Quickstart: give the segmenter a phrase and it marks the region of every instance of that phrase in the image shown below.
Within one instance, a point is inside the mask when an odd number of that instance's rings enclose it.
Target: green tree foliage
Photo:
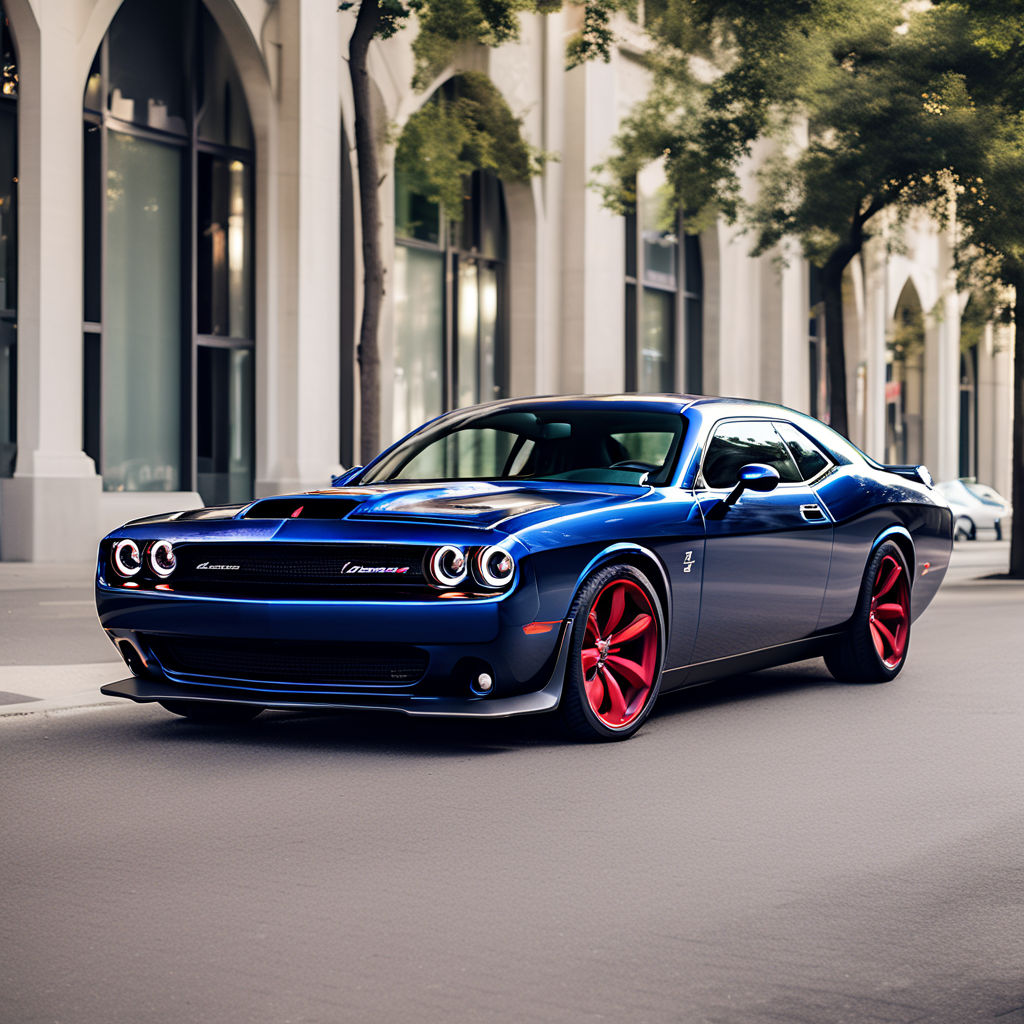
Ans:
[[[948,16],[959,17],[964,31],[960,41],[963,75],[975,103],[988,113],[991,130],[971,163],[965,162],[956,168],[957,218],[965,279],[991,307],[1001,307],[1014,326],[1013,473],[1010,497],[1015,509],[1024,511],[1024,312],[1020,306],[1024,298],[1024,3],[1019,0],[966,0],[942,5]],[[1009,571],[1012,576],[1024,579],[1024,520],[1018,510],[1012,531]]]
[[[911,10],[897,0],[796,0],[758,3],[669,0],[664,16],[650,28],[656,41],[650,61],[654,87],[623,127],[613,156],[601,169],[605,197],[612,205],[632,202],[631,183],[638,169],[653,158],[663,158],[675,201],[686,211],[692,231],[719,217],[744,224],[754,234],[753,253],[766,253],[785,238],[798,238],[806,257],[822,268],[832,425],[844,433],[848,430],[841,288],[844,270],[879,224],[876,215],[889,208],[899,216],[923,205],[941,217],[950,210],[951,168],[966,164],[992,125],[971,99],[963,74],[950,63],[949,34],[962,31],[961,12],[950,9]],[[739,173],[757,141],[772,143],[772,155],[758,175],[755,196],[743,195]],[[693,56],[694,48],[710,55],[714,66]]]
[[[505,181],[525,181],[542,171],[545,156],[524,139],[521,132],[521,120],[514,115],[500,93],[486,75],[478,72],[464,72],[449,81],[406,122],[399,140],[396,157],[396,169],[405,173],[413,190],[445,208],[448,218],[461,218],[465,178],[475,169],[489,170]]]

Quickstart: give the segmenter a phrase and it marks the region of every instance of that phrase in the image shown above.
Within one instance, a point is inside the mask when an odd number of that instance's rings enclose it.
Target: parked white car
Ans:
[[[972,481],[959,479],[937,483],[934,488],[949,502],[954,514],[954,540],[976,540],[980,531],[993,531],[996,539],[1001,539],[1008,528],[1012,509],[1011,505],[989,486]]]

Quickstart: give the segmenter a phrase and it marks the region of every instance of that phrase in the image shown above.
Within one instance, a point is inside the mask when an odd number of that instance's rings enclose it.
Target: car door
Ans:
[[[797,464],[799,456],[792,444],[787,444],[771,420],[751,418],[719,421],[711,430],[696,483],[706,530],[701,608],[693,664],[697,664],[760,650],[804,638],[816,630],[828,577],[834,530],[831,518]],[[737,483],[742,466],[754,463],[771,466],[780,474],[779,486],[767,493],[745,490],[736,502],[723,511],[721,503]],[[814,476],[820,476],[820,464],[804,459],[805,471],[818,464]],[[780,426],[793,431],[812,448],[811,442],[788,423]],[[816,459],[826,458],[815,450]]]

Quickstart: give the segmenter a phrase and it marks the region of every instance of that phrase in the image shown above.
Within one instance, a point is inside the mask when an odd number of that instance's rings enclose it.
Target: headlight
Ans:
[[[475,574],[480,583],[490,588],[499,588],[508,584],[513,577],[515,570],[515,563],[512,555],[497,545],[480,549],[475,559]]]
[[[136,542],[130,539],[122,539],[115,544],[111,556],[111,562],[114,569],[119,575],[126,578],[134,576],[139,572],[142,566],[142,559],[140,550]]]
[[[446,545],[435,550],[430,557],[428,565],[429,575],[436,584],[445,587],[453,587],[464,581],[468,574],[467,560],[463,551],[459,548],[452,545]]]
[[[150,567],[154,574],[161,578],[167,578],[173,573],[176,567],[176,559],[171,542],[166,540],[158,540],[150,546],[148,555]]]

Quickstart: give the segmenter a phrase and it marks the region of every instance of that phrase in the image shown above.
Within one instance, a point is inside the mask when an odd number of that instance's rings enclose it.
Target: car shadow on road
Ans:
[[[220,744],[294,749],[398,754],[405,753],[442,757],[504,753],[526,748],[579,746],[564,734],[556,715],[536,715],[496,720],[412,718],[399,713],[380,711],[274,712],[264,712],[255,721],[239,726],[197,724],[162,711],[160,717],[150,717],[140,726],[147,739],[175,743]],[[651,721],[715,709],[750,700],[781,697],[815,687],[835,685],[819,660],[727,678],[660,696]]]

